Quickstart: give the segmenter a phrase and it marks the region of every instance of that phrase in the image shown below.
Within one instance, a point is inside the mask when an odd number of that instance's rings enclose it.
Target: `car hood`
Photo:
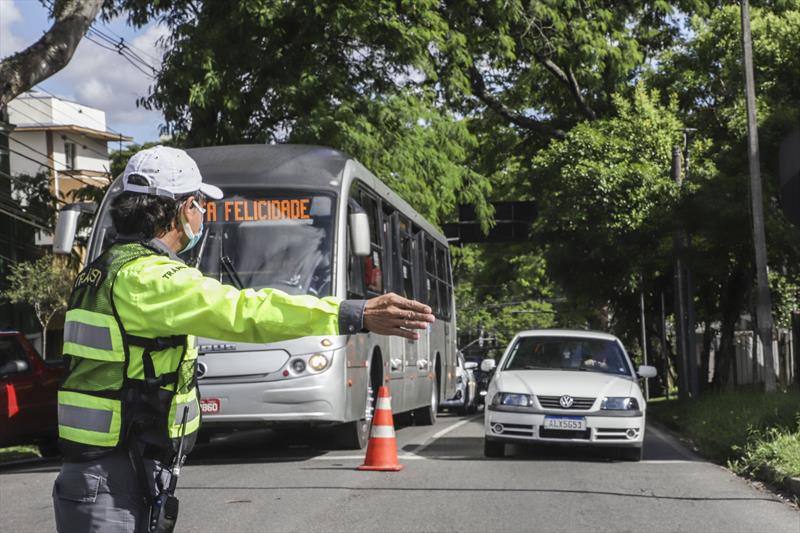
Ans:
[[[531,394],[542,396],[560,396],[566,394],[576,397],[624,396],[635,395],[634,390],[637,386],[633,380],[624,376],[595,372],[561,371],[527,370],[513,370],[497,373],[495,381],[495,390],[499,392],[505,392]]]

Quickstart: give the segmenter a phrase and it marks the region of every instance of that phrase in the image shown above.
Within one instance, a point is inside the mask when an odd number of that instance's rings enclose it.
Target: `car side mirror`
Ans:
[[[351,250],[354,256],[366,256],[370,255],[371,251],[370,234],[369,221],[366,213],[362,211],[349,214],[351,237]]]
[[[27,361],[23,360],[12,360],[14,361],[9,361],[0,366],[0,375],[6,375],[20,373],[27,371],[29,369],[29,365]]]
[[[640,377],[645,378],[652,378],[656,377],[657,373],[657,369],[653,366],[645,365],[641,365],[638,369],[637,373]]]
[[[477,368],[478,368],[478,364],[475,362],[467,362],[464,364],[464,368],[467,370],[473,370]]]
[[[480,367],[482,372],[491,372],[496,368],[497,364],[495,360],[493,359],[484,359],[481,363]]]

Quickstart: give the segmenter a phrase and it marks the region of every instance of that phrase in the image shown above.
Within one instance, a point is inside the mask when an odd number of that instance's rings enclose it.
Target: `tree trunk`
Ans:
[[[713,382],[716,388],[721,389],[735,384],[736,379],[734,333],[736,322],[739,317],[744,298],[746,276],[742,269],[737,268],[730,275],[723,286],[720,305],[722,313],[721,324],[721,341],[715,368],[715,373]]]
[[[103,5],[103,0],[56,0],[54,11],[55,20],[50,29],[35,43],[26,49],[7,58],[0,63],[0,108],[2,108],[18,95],[51,76],[68,64],[75,50]]]
[[[699,391],[701,395],[707,390],[709,385],[708,378],[710,363],[711,345],[714,336],[710,321],[706,321],[704,324],[704,328],[702,349],[700,370],[699,383]]]
[[[47,324],[43,324],[42,337],[42,353],[41,355],[43,360],[47,360],[47,354],[46,350],[47,342],[46,338],[47,332]]]

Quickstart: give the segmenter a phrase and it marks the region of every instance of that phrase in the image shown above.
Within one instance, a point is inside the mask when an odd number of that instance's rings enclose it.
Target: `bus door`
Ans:
[[[433,240],[420,230],[415,240],[417,255],[417,265],[418,271],[417,280],[419,287],[417,292],[419,300],[427,304],[438,318],[437,293],[435,274],[435,257],[433,249]],[[440,326],[435,324],[422,333],[419,342],[419,350],[416,370],[420,380],[427,384],[430,373],[434,371],[435,359],[432,347],[436,345],[432,340]],[[418,388],[419,400],[423,406],[429,402],[430,390],[427,386]]]
[[[393,408],[399,411],[407,409],[408,403],[404,385],[405,377],[405,367],[407,363],[406,350],[407,339],[396,336],[389,336],[389,377],[391,381]],[[389,211],[390,207],[384,203],[383,233],[384,243],[384,248],[386,255],[387,287],[391,292],[400,293],[396,281],[399,270],[399,241],[397,237],[398,213],[393,211]]]
[[[396,267],[393,279],[393,290],[402,296],[409,299],[416,299],[414,276],[415,270],[414,265],[415,249],[411,225],[409,219],[396,212],[392,218],[394,249],[396,253],[393,257],[393,263]],[[417,367],[419,359],[419,349],[420,341],[416,341],[399,338],[404,345],[404,393],[407,408],[419,406],[417,399],[419,387],[418,382],[418,372]]]

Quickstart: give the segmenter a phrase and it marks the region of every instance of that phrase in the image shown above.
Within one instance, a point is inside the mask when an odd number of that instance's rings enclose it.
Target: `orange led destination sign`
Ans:
[[[260,221],[295,220],[311,220],[309,209],[311,202],[311,198],[300,198],[298,199],[286,199],[282,200],[272,199],[225,200],[214,202],[208,202],[206,206],[206,222],[237,222]]]

